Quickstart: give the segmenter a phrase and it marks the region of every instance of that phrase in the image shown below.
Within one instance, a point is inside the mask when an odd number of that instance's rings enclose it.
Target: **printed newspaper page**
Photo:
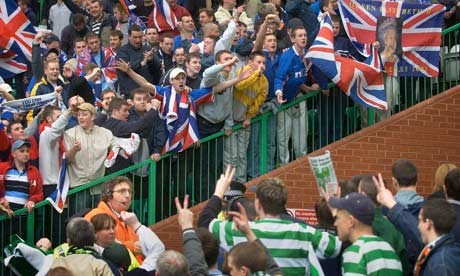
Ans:
[[[338,181],[335,172],[330,152],[326,150],[325,154],[319,156],[313,157],[309,157],[308,159],[316,180],[320,194],[321,195],[323,190],[330,195],[335,195],[337,192]]]

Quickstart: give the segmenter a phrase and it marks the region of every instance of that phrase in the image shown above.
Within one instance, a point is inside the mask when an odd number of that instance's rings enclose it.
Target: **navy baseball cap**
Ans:
[[[45,39],[45,43],[48,44],[49,44],[55,41],[60,42],[60,40],[58,36],[54,34],[49,34]]]
[[[334,197],[330,198],[329,203],[332,207],[339,209],[345,210],[358,220],[363,223],[370,226],[373,224],[375,213],[375,208],[374,204],[371,199],[367,196],[359,193],[353,192],[342,198],[338,198]]]

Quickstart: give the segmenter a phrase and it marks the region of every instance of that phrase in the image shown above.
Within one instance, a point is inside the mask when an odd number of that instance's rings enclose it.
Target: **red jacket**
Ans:
[[[174,35],[175,36],[181,34],[176,25],[172,30],[171,28],[167,22],[165,18],[160,11],[158,11],[157,16],[157,21],[160,35],[166,33],[170,33]],[[172,8],[170,8],[172,12],[175,16],[178,23],[179,22],[183,16],[191,16],[188,10],[178,4],[177,4]],[[155,27],[158,29],[155,25],[154,18],[153,19],[155,7],[154,9],[149,16],[148,26],[151,27]]]
[[[34,165],[27,164],[27,176],[30,184],[29,189],[29,201],[32,201],[36,203],[42,201],[44,197],[43,192],[43,185],[41,176],[39,171]],[[0,163],[0,199],[5,198],[5,182],[6,174],[8,170],[13,168],[13,161],[9,162],[4,162]]]
[[[0,161],[5,162],[10,161],[12,160],[11,149],[14,142],[11,138],[9,138],[6,132],[6,130],[0,130]],[[35,138],[34,136],[31,136],[27,138],[31,143],[29,150],[30,157],[30,161],[34,166],[38,166],[39,156],[39,151],[38,142]]]

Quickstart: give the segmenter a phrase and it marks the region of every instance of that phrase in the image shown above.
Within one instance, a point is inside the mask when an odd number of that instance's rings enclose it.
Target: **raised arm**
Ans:
[[[257,34],[252,51],[253,52],[257,51],[261,51],[263,48],[264,41],[267,31],[267,29],[268,25],[274,23],[279,20],[276,15],[272,14],[265,16],[264,22],[261,25]]]
[[[266,272],[270,275],[284,275],[280,268],[275,261],[263,243],[257,237],[254,233],[250,227],[246,211],[242,204],[238,202],[237,204],[240,210],[239,213],[234,211],[228,212],[232,217],[236,227],[241,233],[243,233],[249,242],[254,242],[261,246],[267,256]]]
[[[245,70],[240,72],[237,77],[227,80],[227,81],[216,84],[213,88],[213,90],[215,93],[219,93],[229,88],[230,87],[234,86],[248,79],[254,71],[255,70],[248,69],[250,70]],[[228,65],[224,64],[224,67]]]
[[[136,214],[128,212],[122,212],[121,217],[125,224],[132,228],[132,229],[139,237],[139,242],[142,249],[142,252],[145,258],[141,266],[144,270],[151,271],[156,269],[156,263],[159,256],[165,249],[165,247],[163,243],[155,233],[150,229],[139,222]]]
[[[193,214],[188,208],[189,195],[185,196],[183,207],[178,198],[175,198],[175,202],[178,214],[178,222],[181,227],[182,232],[183,236],[183,245],[184,255],[189,263],[190,267],[190,276],[201,275],[208,275],[208,267],[206,263],[204,254],[202,248],[201,242],[197,236],[195,230],[193,226]]]
[[[0,96],[4,98],[7,101],[12,101],[16,99],[9,93],[9,92],[4,89],[0,87]]]
[[[86,16],[89,16],[89,13],[83,9],[73,2],[73,0],[63,0],[64,3],[67,7],[72,13],[73,14],[78,13],[82,14]]]
[[[424,247],[423,242],[421,238],[420,232],[417,227],[418,223],[418,219],[413,215],[402,205],[397,203],[392,193],[385,186],[381,174],[378,174],[378,178],[374,178],[374,182],[376,185],[378,191],[377,198],[378,202],[389,209],[387,216],[388,218],[403,235],[406,241],[411,241],[411,244],[415,244],[418,253]]]
[[[221,174],[220,178],[217,182],[214,194],[209,200],[207,204],[204,208],[200,214],[198,221],[198,226],[208,228],[212,220],[217,217],[217,216],[221,210],[221,203],[225,192],[228,188],[230,184],[235,173],[235,169],[228,165],[225,174]]]
[[[237,29],[236,23],[235,20],[231,20],[228,25],[226,29],[221,37],[216,43],[214,52],[215,54],[221,50],[230,50],[230,49],[232,45],[232,41],[236,33]]]
[[[154,85],[150,83],[143,77],[130,68],[129,64],[123,60],[122,61],[121,59],[116,61],[117,69],[129,75],[130,78],[134,80],[137,84],[151,92],[155,92],[156,90]]]

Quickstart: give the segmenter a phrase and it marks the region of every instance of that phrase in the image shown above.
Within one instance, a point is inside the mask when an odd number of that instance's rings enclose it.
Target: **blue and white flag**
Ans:
[[[65,153],[63,153],[62,158],[57,187],[55,191],[51,195],[46,198],[55,209],[57,212],[62,213],[66,203],[68,191],[69,191],[70,183],[67,167],[67,162],[65,157]]]
[[[51,104],[56,101],[56,92],[52,92],[54,93],[50,93],[42,95],[21,99],[15,100],[13,101],[3,102],[0,106],[3,110],[14,112],[24,112],[35,109],[39,109],[43,107]]]

